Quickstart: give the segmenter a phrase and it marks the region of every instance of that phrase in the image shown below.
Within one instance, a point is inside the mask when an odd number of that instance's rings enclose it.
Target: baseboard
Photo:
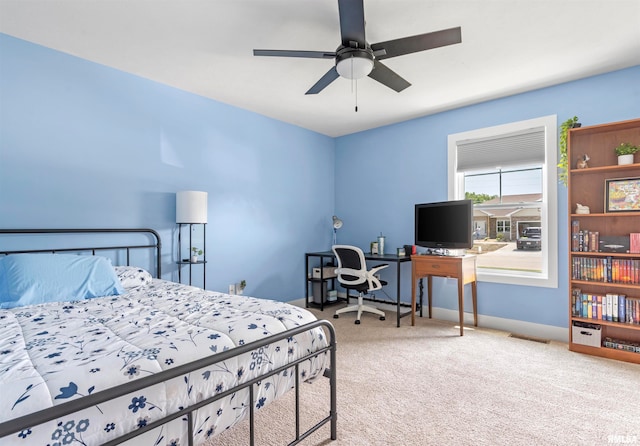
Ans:
[[[569,335],[568,328],[547,325],[483,315],[478,314],[478,326],[480,327],[498,330],[521,335],[567,343]],[[458,322],[459,318],[458,311],[434,307],[433,310],[433,318],[443,320],[454,322]],[[386,304],[376,304],[377,307],[384,311],[396,312],[396,305]],[[473,314],[465,312],[464,318],[465,326],[469,327],[473,327]],[[297,299],[288,303],[304,308],[306,304],[305,299]],[[426,309],[423,310],[424,317],[427,317]]]
[[[545,339],[566,343],[568,342],[569,333],[567,328],[516,320],[478,314],[478,326],[536,338]],[[458,322],[459,318],[458,311],[433,307],[433,317],[436,319]],[[473,314],[465,312],[464,318],[465,326],[473,326]],[[426,318],[426,311],[423,312]]]

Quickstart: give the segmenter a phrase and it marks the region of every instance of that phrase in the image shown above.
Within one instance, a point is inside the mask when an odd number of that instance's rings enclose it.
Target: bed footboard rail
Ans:
[[[295,396],[296,430],[295,439],[289,444],[295,445],[326,424],[330,422],[330,433],[332,441],[337,438],[337,400],[336,377],[336,338],[334,326],[328,320],[318,320],[301,326],[209,356],[139,379],[45,409],[0,423],[0,439],[32,427],[143,389],[187,374],[246,353],[251,352],[262,347],[317,328],[322,327],[327,337],[327,345],[286,364],[240,384],[233,388],[198,402],[177,412],[166,416],[104,444],[104,446],[116,445],[133,438],[179,417],[187,416],[189,421],[189,445],[193,445],[193,412],[196,410],[242,389],[249,388],[250,401],[249,408],[250,432],[250,444],[254,446],[254,384],[268,377],[295,367]],[[329,367],[325,369],[324,376],[329,379],[330,406],[328,415],[306,431],[300,432],[299,364],[322,354],[329,354]]]

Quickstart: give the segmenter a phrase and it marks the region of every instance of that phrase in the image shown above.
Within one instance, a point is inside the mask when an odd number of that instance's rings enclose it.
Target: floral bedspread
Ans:
[[[5,421],[164,370],[313,321],[315,317],[306,310],[285,303],[206,291],[186,285],[154,279],[151,284],[131,289],[124,295],[98,298],[75,302],[51,303],[0,311],[0,423]],[[0,439],[0,445],[99,445],[127,432],[137,429],[206,397],[223,392],[244,381],[326,345],[323,329],[315,329],[230,360],[186,375]],[[236,392],[196,412],[194,428],[197,445],[248,416],[248,390]],[[130,441],[134,445],[186,445],[187,422],[184,416]],[[260,409],[290,389],[293,383],[293,368],[254,385],[256,408]],[[327,359],[324,353],[300,367],[301,379],[310,380],[322,374]]]

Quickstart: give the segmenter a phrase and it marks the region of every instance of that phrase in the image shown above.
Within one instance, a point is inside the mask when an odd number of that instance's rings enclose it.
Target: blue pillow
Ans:
[[[11,308],[42,303],[81,300],[95,297],[124,294],[125,291],[116,275],[110,260],[104,257],[61,254],[15,254],[0,258],[0,308]]]

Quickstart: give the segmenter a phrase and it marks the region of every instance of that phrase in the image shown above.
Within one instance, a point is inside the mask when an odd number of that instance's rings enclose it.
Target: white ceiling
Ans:
[[[339,136],[513,94],[640,64],[640,0],[364,0],[367,42],[374,43],[458,26],[462,26],[462,43],[385,60],[385,64],[413,84],[400,94],[367,77],[358,81],[356,86],[340,77],[318,95],[303,94],[332,66],[333,60],[252,56],[253,48],[335,51],[340,42],[337,0],[0,0],[0,32],[188,91],[331,136]],[[353,111],[357,100],[358,112]]]

